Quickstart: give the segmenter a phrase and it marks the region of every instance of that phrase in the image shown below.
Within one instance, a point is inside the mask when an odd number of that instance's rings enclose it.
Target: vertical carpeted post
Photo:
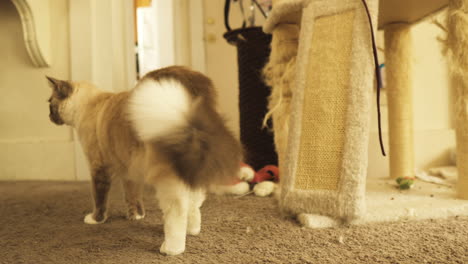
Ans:
[[[456,129],[457,151],[458,180],[457,187],[458,197],[464,199],[468,199],[468,30],[468,0],[450,0],[447,18],[447,41],[446,41],[452,80],[452,85],[456,93],[456,104],[455,109]]]
[[[403,177],[412,177],[414,174],[414,154],[413,131],[413,105],[412,94],[411,71],[411,33],[409,24],[392,24],[384,28],[385,45],[386,85],[388,104],[389,138],[390,156],[390,175],[392,178]]]

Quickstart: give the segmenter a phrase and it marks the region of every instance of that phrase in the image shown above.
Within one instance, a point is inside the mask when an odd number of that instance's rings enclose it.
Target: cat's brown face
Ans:
[[[63,118],[63,113],[64,105],[69,97],[73,91],[73,87],[71,83],[67,81],[58,80],[50,77],[46,76],[52,89],[52,94],[48,101],[49,103],[49,117],[52,122],[58,125],[63,125],[65,122]]]

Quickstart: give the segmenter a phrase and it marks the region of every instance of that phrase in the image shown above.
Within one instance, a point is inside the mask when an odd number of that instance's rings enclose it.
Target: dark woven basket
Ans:
[[[246,150],[246,162],[256,170],[261,168],[266,165],[272,164],[277,165],[277,155],[275,150],[272,132],[267,129],[262,129],[263,118],[267,112],[268,97],[270,93],[270,89],[264,83],[262,77],[262,70],[268,59],[270,52],[271,35],[265,34],[260,27],[249,27],[230,31],[224,34],[224,38],[231,44],[237,47],[238,59],[239,93],[240,129],[241,142]]]

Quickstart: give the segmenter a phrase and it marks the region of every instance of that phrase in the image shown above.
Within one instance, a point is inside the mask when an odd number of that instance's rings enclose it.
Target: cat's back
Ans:
[[[148,73],[143,77],[141,81],[148,80],[152,80],[157,81],[167,79],[173,79],[179,81],[187,90],[192,97],[202,97],[205,103],[215,107],[216,103],[217,94],[213,84],[211,80],[205,75],[201,73],[184,66],[170,66],[168,67],[162,68]]]
[[[90,135],[95,137],[95,140],[88,140],[89,144],[88,148],[93,148],[100,151],[93,154],[101,160],[109,165],[126,166],[131,159],[132,155],[142,147],[142,143],[138,140],[134,131],[131,126],[126,109],[130,93],[128,91],[119,93],[105,93],[97,96],[93,101],[89,103],[86,116],[88,117],[88,121],[87,130]]]

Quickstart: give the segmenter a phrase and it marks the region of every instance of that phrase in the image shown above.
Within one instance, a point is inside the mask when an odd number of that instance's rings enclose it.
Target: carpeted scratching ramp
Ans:
[[[301,13],[300,34],[296,64],[296,72],[291,106],[290,127],[286,152],[282,170],[281,193],[279,198],[282,209],[295,214],[318,214],[349,221],[363,215],[365,211],[365,182],[367,166],[367,154],[370,114],[370,99],[375,79],[370,26],[366,11],[362,1],[336,0],[304,0],[302,1],[280,1],[276,3],[264,28],[266,32],[275,34],[276,29],[291,19],[292,14]],[[372,20],[377,21],[378,0],[368,0],[367,3]]]

